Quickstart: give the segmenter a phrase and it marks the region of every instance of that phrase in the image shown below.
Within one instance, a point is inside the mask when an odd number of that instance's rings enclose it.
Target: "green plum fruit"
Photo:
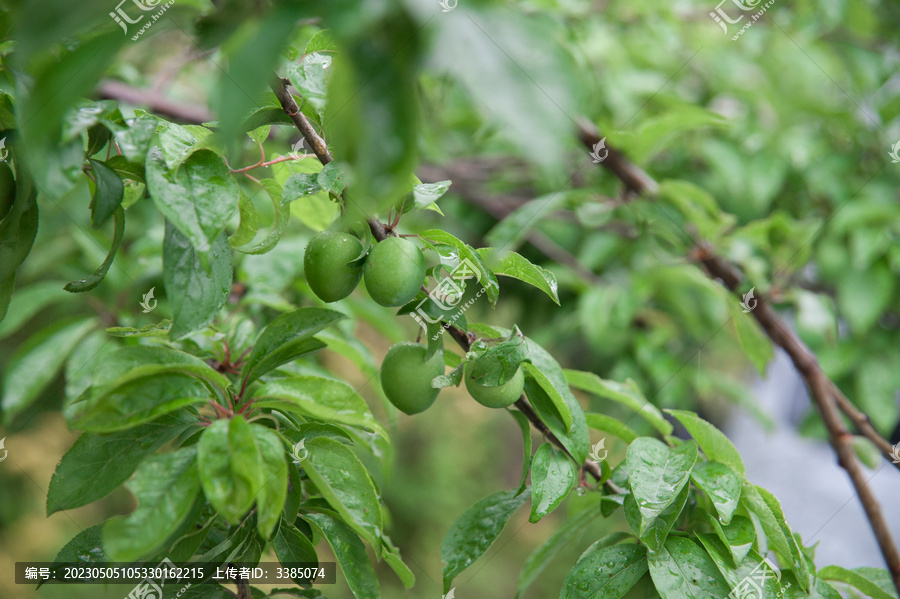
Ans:
[[[364,277],[366,288],[373,299],[382,306],[391,307],[404,305],[415,297],[422,286],[426,273],[425,259],[421,250],[412,242],[404,238],[390,237],[374,245],[370,251],[364,267]]]
[[[383,391],[393,405],[403,412],[410,415],[422,412],[432,405],[439,393],[439,389],[431,387],[431,380],[445,372],[442,352],[438,351],[429,359],[425,361],[426,347],[416,343],[404,342],[393,345],[387,353],[383,361],[380,375]]]
[[[328,303],[335,302],[348,296],[357,286],[363,274],[363,265],[350,263],[361,255],[363,247],[359,239],[349,233],[333,232],[322,232],[315,236],[306,247],[304,258],[304,268],[308,284],[317,297]]]
[[[473,366],[474,362],[469,362],[464,369],[465,385],[472,398],[482,405],[492,408],[504,408],[514,403],[522,394],[524,387],[524,376],[523,369],[519,367],[513,377],[503,384],[496,386],[488,386],[479,384],[472,375]]]

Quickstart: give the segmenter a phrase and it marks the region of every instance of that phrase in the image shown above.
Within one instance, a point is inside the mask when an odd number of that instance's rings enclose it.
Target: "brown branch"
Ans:
[[[765,298],[760,297],[751,313],[772,341],[783,348],[806,383],[825,424],[840,464],[847,472],[857,492],[896,588],[900,591],[900,554],[897,550],[877,499],[868,485],[852,446],[852,435],[845,429],[838,407],[849,416],[859,431],[881,448],[890,446],[871,425],[867,416],[852,405],[823,371],[814,355],[799,338],[781,319]],[[619,177],[629,191],[640,194],[653,195],[658,188],[656,182],[638,166],[632,164],[619,152],[609,148],[609,156],[601,164]],[[739,294],[741,277],[726,260],[714,254],[708,244],[699,244],[694,253],[711,277],[720,279],[728,290]],[[601,137],[591,126],[581,125],[578,138],[590,149]]]
[[[760,297],[752,313],[768,336],[788,353],[798,371],[806,381],[813,399],[819,409],[841,466],[846,470],[855,488],[869,520],[896,587],[900,590],[900,554],[895,546],[877,499],[868,484],[852,446],[852,436],[846,429],[838,409],[834,392],[835,386],[823,371],[812,353],[803,343],[783,322],[765,299]],[[701,249],[697,253],[710,275],[720,279],[732,291],[737,291],[740,280],[729,264],[719,257]]]
[[[320,162],[324,165],[333,161],[333,157],[330,153],[325,142],[317,133],[310,122],[300,109],[287,87],[290,83],[288,79],[280,78],[271,86],[283,109],[308,143]]]
[[[145,107],[153,112],[169,117],[181,122],[197,124],[212,121],[214,116],[204,107],[196,105],[178,102],[167,97],[161,92],[138,88],[117,81],[108,80],[100,82],[97,92],[100,98],[121,101],[132,105]]]

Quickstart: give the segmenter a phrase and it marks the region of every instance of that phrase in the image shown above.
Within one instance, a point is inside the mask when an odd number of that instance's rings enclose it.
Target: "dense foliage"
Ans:
[[[414,597],[422,595],[387,504],[396,422],[431,408],[450,387],[465,389],[482,406],[509,413],[523,436],[523,466],[517,487],[470,497],[441,543],[442,593],[488,550],[523,504],[534,524],[565,505],[567,518],[497,596],[525,595],[557,554],[598,518],[616,520],[621,530],[593,540],[565,577],[559,597],[727,597],[754,576],[768,596],[834,598],[849,588],[876,598],[898,596],[884,570],[823,567],[786,522],[777,497],[747,479],[741,455],[705,415],[731,403],[753,408],[742,382],[747,362],[764,372],[774,347],[737,298],[697,267],[692,254],[702,244],[739,265],[751,288],[788,314],[827,372],[887,437],[899,419],[900,206],[887,150],[900,132],[894,77],[898,54],[884,52],[900,18],[897,8],[852,0],[775,6],[739,40],[723,37],[706,4],[609,3],[600,14],[590,2],[458,5],[434,2],[265,2],[178,0],[157,21],[129,4],[127,14],[153,26],[115,22],[105,0],[63,10],[48,0],[31,0],[1,9],[0,123],[6,151],[0,172],[0,338],[12,340],[3,375],[2,423],[21,431],[41,412],[57,408],[80,437],[58,464],[47,493],[47,515],[97,502],[124,484],[136,496],[137,509],[79,532],[56,560],[256,562],[272,552],[283,562],[317,562],[326,543],[356,599],[382,596],[374,563],[385,562]],[[215,119],[191,119],[152,100],[97,99],[111,77],[148,91],[154,53],[170,42],[181,48],[182,99],[210,106]],[[652,199],[635,198],[581,146],[574,132],[584,117],[661,183]],[[382,362],[363,341],[363,329],[395,343]],[[231,596],[225,586],[192,586],[183,597]],[[281,591],[299,597],[329,596],[328,586]],[[701,348],[708,359],[702,372],[681,372]],[[859,452],[875,466],[884,458],[859,439]],[[803,427],[811,436],[825,434],[812,411]],[[340,356],[357,371],[351,378],[325,356]],[[52,404],[57,377],[65,380],[63,398]],[[310,124],[315,134],[298,133],[297,120]]]

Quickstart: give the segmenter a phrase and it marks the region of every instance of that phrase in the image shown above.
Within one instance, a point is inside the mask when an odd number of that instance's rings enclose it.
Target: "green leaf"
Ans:
[[[535,523],[558,507],[561,502],[566,498],[577,481],[577,468],[570,458],[550,443],[544,443],[536,450],[532,463],[531,473],[532,483],[532,506],[529,521]]]
[[[573,127],[567,115],[575,113],[575,99],[570,90],[577,89],[572,67],[559,44],[554,43],[553,17],[512,13],[495,4],[465,12],[458,10],[438,15],[433,21],[433,48],[440,48],[430,56],[436,68],[451,75],[472,99],[477,111],[485,114],[492,130],[496,127],[508,146],[519,151],[522,158],[545,165],[561,163],[567,147],[558,133]],[[530,149],[540,147],[539,153]]]
[[[243,368],[242,375],[251,381],[305,353],[323,346],[309,343],[315,334],[345,317],[346,316],[336,311],[315,307],[304,307],[278,316],[265,327],[256,342]]]
[[[350,527],[369,543],[378,553],[381,547],[382,517],[380,502],[374,486],[365,467],[351,450],[341,443],[333,439],[325,437],[317,437],[307,442],[306,447],[309,452],[309,458],[302,463],[302,467],[319,491]]]
[[[110,337],[127,338],[131,337],[136,338],[164,338],[169,336],[171,328],[172,321],[168,319],[164,319],[156,323],[152,323],[139,328],[131,327],[110,327],[104,330]]]
[[[349,527],[338,519],[326,514],[304,514],[303,518],[315,527],[327,541],[339,563],[347,583],[351,591],[356,599],[380,599],[380,594],[377,577],[365,549],[365,545]]]
[[[332,51],[332,52],[336,51],[336,44],[332,33],[328,30],[318,30],[313,36],[307,44],[305,48],[305,53]]]
[[[257,446],[251,428],[242,416],[238,415],[229,420],[215,420],[203,433],[197,446],[198,450],[200,480],[207,499],[230,524],[237,524],[250,509],[263,483]]]
[[[68,283],[64,288],[66,291],[74,293],[88,291],[94,288],[102,282],[112,263],[124,237],[125,220],[124,211],[120,206],[116,208],[114,215],[114,236],[111,248],[103,262],[94,273],[84,279]]]
[[[182,412],[168,415],[130,430],[108,434],[97,435],[89,433],[82,434],[60,461],[50,482],[47,498],[47,516],[60,511],[84,506],[105,496],[129,478],[144,458],[153,453],[165,443],[186,431],[196,419]]]
[[[159,119],[161,126],[159,137],[162,152],[168,171],[174,171],[179,168],[190,155],[198,149],[199,136],[194,134],[191,128]]]
[[[73,428],[90,432],[105,433],[125,430],[193,404],[206,403],[212,395],[203,382],[187,374],[175,372],[128,377],[120,384],[106,388],[93,398],[86,406],[84,411],[72,424]]]
[[[583,462],[588,455],[590,444],[587,425],[582,407],[570,390],[563,370],[553,357],[544,349],[532,340],[526,337],[527,353],[532,364],[542,373],[563,399],[571,416],[572,427],[565,429],[562,421],[551,415],[549,406],[535,403],[530,394],[533,406],[550,430],[559,438],[563,445],[573,457],[577,463]],[[530,385],[533,396],[535,385],[530,384],[526,377],[526,391]],[[509,336],[509,331],[501,330],[502,334]],[[551,401],[548,396],[546,404]]]
[[[158,119],[152,116],[144,115],[131,120],[127,129],[118,130],[113,134],[119,148],[128,161],[142,164],[147,156],[152,138],[156,131],[158,123]]]
[[[346,11],[338,5],[327,4],[320,15],[326,23],[334,24],[331,29],[342,51],[336,55],[328,88],[328,104],[324,122],[328,122],[329,144],[341,149],[342,159],[348,163],[354,175],[355,183],[346,208],[351,219],[377,213],[389,206],[408,189],[409,175],[415,166],[419,112],[417,64],[420,59],[420,25],[399,5],[386,6],[383,10],[369,12],[360,19],[346,19]]]
[[[300,93],[300,95],[312,105],[320,115],[324,112],[326,101],[326,93],[328,73],[326,69],[331,65],[332,60],[331,56],[314,52],[305,54],[299,62],[292,62],[287,65],[287,76]]]
[[[631,588],[644,576],[648,569],[647,550],[638,544],[629,543],[607,546],[600,545],[603,541],[598,541],[583,553],[564,581],[560,599],[617,599],[626,595]]]
[[[703,512],[707,520],[713,528],[720,541],[727,547],[735,564],[740,564],[749,553],[756,538],[755,528],[751,520],[742,516],[735,516],[729,524],[724,525],[709,512]]]
[[[623,511],[627,522],[634,532],[651,552],[657,552],[662,548],[669,534],[685,507],[689,494],[689,485],[685,485],[674,501],[661,512],[645,530],[641,529],[642,521],[640,511],[632,494],[625,495],[623,502]]]
[[[671,108],[662,113],[643,120],[631,139],[629,135],[623,142],[624,147],[628,148],[629,157],[637,164],[644,164],[656,154],[672,143],[683,138],[683,133],[704,127],[727,127],[730,123],[720,115],[705,109],[689,104]]]
[[[35,315],[41,312],[47,307],[72,296],[63,291],[64,282],[47,282],[35,283],[17,290],[13,296],[5,319],[0,322],[0,340],[15,332]]]
[[[479,354],[470,367],[470,376],[478,385],[493,386],[504,384],[514,377],[524,360],[528,360],[527,346],[524,341],[524,337],[515,328],[516,334],[512,335],[510,339],[503,341]],[[560,412],[569,410],[554,388],[552,391],[556,396],[554,403],[558,400],[561,405]],[[552,387],[547,379],[543,377],[544,384]]]
[[[193,447],[187,447],[171,453],[154,456],[144,461],[138,469],[128,486],[138,499],[138,508],[126,517],[113,518],[104,525],[102,536],[104,549],[113,561],[132,561],[148,555],[162,544],[180,525],[190,512],[200,488],[200,484],[197,472],[197,450]]]
[[[516,596],[520,597],[548,565],[564,546],[568,544],[577,534],[583,532],[590,523],[602,514],[599,509],[585,509],[570,518],[560,527],[540,546],[529,555],[524,564],[519,577]],[[616,533],[623,537],[629,536],[625,533]]]
[[[269,539],[280,518],[287,497],[288,479],[288,473],[283,444],[277,434],[264,426],[256,424],[251,424],[250,428],[258,449],[262,478],[262,486],[257,496],[257,526],[260,536],[264,539]]]
[[[447,593],[454,578],[482,556],[496,540],[513,514],[530,496],[530,489],[524,492],[508,491],[495,493],[477,502],[463,513],[452,525],[443,540],[441,546],[441,557],[443,564],[443,592]]]
[[[719,462],[728,466],[739,475],[745,475],[745,468],[739,452],[725,435],[713,425],[699,417],[696,413],[682,410],[666,409],[665,412],[670,414],[679,420],[695,440],[709,460]]]
[[[781,564],[794,563],[798,565],[798,580],[804,590],[808,590],[808,571],[805,560],[800,556],[800,552],[785,520],[779,504],[775,498],[763,488],[751,484],[743,480],[741,494],[741,504],[749,511],[757,516],[769,543],[777,555]]]
[[[486,261],[495,275],[505,276],[517,279],[527,283],[545,292],[556,304],[560,305],[558,294],[558,285],[555,275],[550,271],[534,264],[516,252],[506,252],[498,263],[492,261],[493,248],[478,248],[478,252]]]
[[[137,182],[145,183],[145,172],[143,163],[137,163],[128,161],[126,157],[121,155],[116,155],[109,158],[105,163],[110,168],[118,174],[123,179],[130,179]]]
[[[78,562],[85,565],[108,561],[102,545],[102,530],[105,523],[100,523],[84,529],[72,538],[57,554],[54,560],[55,563]]]
[[[626,455],[626,461],[629,477],[629,483],[641,516],[640,532],[639,536],[644,536],[650,529],[654,522],[678,497],[682,489],[688,482],[692,468],[698,457],[697,445],[692,442],[686,442],[672,450],[659,440],[647,437],[640,437],[629,445]]]
[[[697,463],[692,470],[691,477],[694,482],[711,500],[723,524],[729,523],[739,502],[741,493],[741,478],[733,470],[723,463],[714,461]]]
[[[176,172],[170,172],[159,149],[154,147],[147,155],[146,172],[148,190],[160,212],[175,226],[191,246],[201,253],[222,253],[220,235],[239,207],[239,189],[223,160],[220,156],[209,150],[201,150],[192,154]]]
[[[273,541],[273,545],[277,558],[282,564],[292,562],[308,563],[312,566],[318,563],[318,557],[314,545],[292,522],[282,521],[277,533]]]
[[[732,317],[741,346],[761,376],[765,376],[766,366],[774,357],[774,350],[772,340],[763,332],[755,318],[751,314],[743,312],[741,304],[733,295],[727,294],[725,300],[732,314]]]
[[[593,373],[566,369],[564,373],[570,385],[576,388],[619,403],[639,414],[659,431],[663,436],[670,435],[673,429],[671,424],[665,418],[658,408],[646,399],[632,380],[628,379],[626,384],[603,379]]]
[[[288,177],[283,186],[282,199],[282,204],[287,204],[301,198],[311,196],[323,190],[317,181],[319,173],[296,173]]]
[[[179,339],[201,328],[211,322],[225,303],[231,290],[232,282],[232,256],[227,237],[223,232],[214,241],[208,256],[210,264],[205,268],[200,254],[191,243],[172,223],[167,220],[165,237],[163,245],[163,277],[168,298],[173,311],[172,339]]]
[[[532,449],[531,426],[526,416],[521,412],[517,410],[506,410],[514,419],[519,427],[523,437],[523,443],[524,447],[523,456],[523,465],[520,485],[518,491],[520,493],[525,490],[528,474],[531,470],[532,460]]]
[[[119,175],[111,168],[102,162],[89,159],[95,182],[95,190],[92,196],[90,205],[91,213],[91,227],[96,229],[102,226],[116,211],[120,205],[124,196],[124,185]]]
[[[709,534],[700,534],[695,537],[705,549],[729,587],[733,589],[729,596],[738,597],[744,597],[749,593],[753,595],[760,592],[763,597],[799,597],[793,593],[784,594],[787,589],[783,588],[779,579],[777,570],[773,572],[771,562],[762,558],[757,552],[750,550],[739,560],[732,564],[728,550],[716,536]],[[802,597],[814,597],[824,599],[818,595],[809,595],[803,594]],[[779,575],[784,576],[784,572]]]
[[[22,173],[17,173],[17,179],[15,183],[15,200],[10,210],[0,221],[0,281],[6,281],[30,253],[38,229],[39,213],[34,187],[29,178]]]
[[[387,437],[387,433],[375,419],[362,397],[351,387],[344,382],[309,375],[274,380],[267,383],[255,393],[257,398],[253,405],[262,408],[270,408],[299,413],[326,422],[345,424],[365,428]]]
[[[870,568],[858,568],[851,570],[833,565],[819,569],[818,577],[822,579],[845,583],[854,587],[874,599],[897,599],[897,595],[892,584],[889,573],[882,569]]]
[[[446,232],[438,229],[430,229],[420,233],[420,237],[454,247],[459,251],[459,260],[468,260],[476,270],[475,274],[478,281],[484,289],[491,305],[495,306],[499,295],[499,285],[495,276],[488,268],[479,254],[472,247]]]
[[[561,419],[567,431],[572,425],[572,415],[566,403],[561,394],[546,376],[533,364],[525,362],[522,367],[525,369],[526,378],[532,380],[537,383],[551,401],[557,413]]]
[[[618,437],[627,443],[631,443],[638,435],[624,423],[617,419],[603,414],[589,412],[585,414],[588,427],[606,432]]]
[[[240,25],[235,33],[222,41],[220,51],[226,60],[226,68],[218,68],[219,78],[213,98],[214,108],[218,117],[219,133],[229,148],[240,134],[243,118],[258,106],[257,99],[272,78],[274,69],[279,61],[280,53],[296,23],[306,9],[302,4],[275,4],[267,11],[252,10],[250,14],[238,21]]]
[[[11,302],[12,295],[15,288],[15,273],[13,273],[4,281],[0,281],[0,323],[4,320]]]
[[[261,241],[251,245],[234,246],[235,250],[248,254],[261,254],[269,252],[276,245],[287,226],[291,215],[290,206],[282,201],[282,186],[272,179],[264,179],[260,181],[264,191],[268,194],[273,206],[274,220],[271,229]]]
[[[420,210],[426,209],[431,206],[447,192],[451,185],[451,181],[447,180],[426,184],[422,183],[415,184],[411,193],[412,197],[412,202],[408,202],[404,207],[404,213],[414,208]]]
[[[649,570],[655,586],[662,599],[707,599],[711,597],[726,597],[730,591],[713,561],[704,549],[688,538],[670,535],[660,552],[648,554]]]
[[[413,588],[415,582],[415,577],[412,571],[403,561],[397,547],[393,546],[387,538],[383,537],[385,543],[383,549],[382,556],[387,564],[394,570],[403,585],[407,589]]]
[[[14,352],[9,360],[3,380],[4,391],[2,405],[5,425],[9,426],[15,417],[31,405],[54,379],[68,356],[82,339],[96,326],[95,318],[77,318],[63,320],[56,323],[34,335]]]
[[[495,256],[502,257],[503,253],[515,250],[529,234],[534,229],[545,219],[546,215],[560,208],[575,192],[559,192],[539,197],[520,206],[491,229],[484,237],[488,244],[493,247]]]
[[[229,238],[229,244],[233,247],[243,246],[253,240],[259,228],[259,215],[257,210],[251,199],[241,191],[240,195],[239,204],[240,223],[238,227]]]

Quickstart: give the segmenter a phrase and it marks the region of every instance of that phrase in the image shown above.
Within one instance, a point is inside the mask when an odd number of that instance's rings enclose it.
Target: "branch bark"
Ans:
[[[765,298],[759,296],[756,307],[751,312],[764,331],[774,343],[783,348],[804,380],[828,430],[831,444],[834,448],[840,465],[844,468],[857,492],[896,588],[900,593],[900,556],[883,515],[882,508],[867,482],[852,446],[852,436],[845,428],[839,409],[845,412],[860,432],[883,450],[890,451],[890,444],[880,436],[872,426],[867,415],[855,408],[823,371],[814,355],[778,315]],[[620,152],[610,149],[609,157],[601,163],[619,177],[629,191],[639,194],[654,195],[659,187],[652,177],[626,159]],[[728,290],[739,294],[741,277],[727,261],[713,253],[708,244],[699,244],[694,253],[711,277],[720,279]],[[600,139],[600,134],[590,126],[582,124],[578,135],[585,147],[592,148]]]

